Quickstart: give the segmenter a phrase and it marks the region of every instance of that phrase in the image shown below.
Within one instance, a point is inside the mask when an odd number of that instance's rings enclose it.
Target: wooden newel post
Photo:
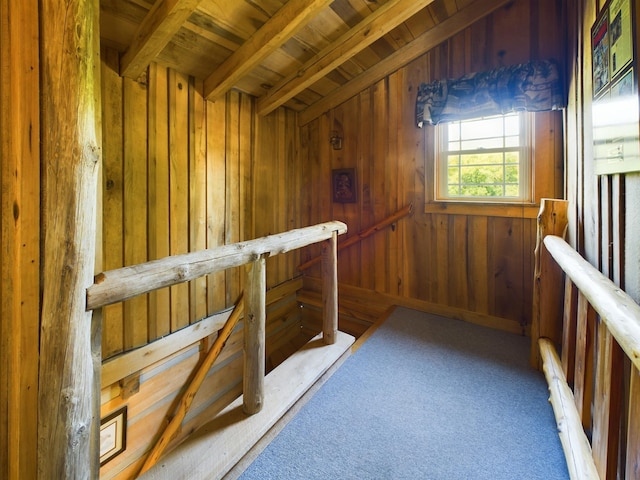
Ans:
[[[323,304],[323,335],[324,343],[328,345],[335,344],[338,327],[338,292],[337,269],[337,232],[334,231],[331,238],[323,242],[321,255],[322,259],[322,280],[323,284],[322,288]]]
[[[262,408],[264,397],[265,355],[266,291],[266,273],[264,256],[260,256],[258,259],[246,266],[244,300],[245,304],[244,327],[244,364],[243,387],[243,411],[247,414],[251,415],[259,412]]]
[[[561,344],[564,296],[563,272],[551,256],[544,245],[543,240],[548,235],[554,235],[564,238],[568,222],[568,201],[564,200],[542,198],[537,221],[537,236],[535,252],[532,323],[531,333],[532,343],[530,360],[533,367],[541,369],[541,363],[537,340],[541,337],[549,338],[557,347]]]

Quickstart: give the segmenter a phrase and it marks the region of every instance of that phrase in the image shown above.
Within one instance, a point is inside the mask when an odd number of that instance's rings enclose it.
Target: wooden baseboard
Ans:
[[[357,318],[364,321],[368,320],[370,325],[374,324],[377,319],[384,315],[390,307],[400,306],[449,318],[461,320],[495,329],[517,334],[530,335],[530,326],[523,326],[513,320],[434,303],[416,299],[392,295],[349,285],[339,284],[339,316],[347,318]],[[318,293],[321,292],[321,284],[318,278],[305,276],[303,283],[303,289],[299,292],[298,299],[302,304],[317,306]]]

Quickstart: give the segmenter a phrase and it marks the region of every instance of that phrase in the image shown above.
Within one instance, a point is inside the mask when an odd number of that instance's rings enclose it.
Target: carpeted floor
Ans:
[[[350,357],[257,458],[241,476],[243,480],[349,479],[528,480],[568,479],[568,474],[543,374],[528,366],[530,339],[399,307],[357,352]]]

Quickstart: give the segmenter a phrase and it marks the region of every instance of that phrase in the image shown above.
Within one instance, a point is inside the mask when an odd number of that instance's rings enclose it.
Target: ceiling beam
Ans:
[[[430,4],[435,0],[390,0],[315,56],[305,63],[302,67],[279,82],[262,97],[258,101],[257,110],[260,115],[266,115],[285,103],[299,93],[376,41],[416,13]]]
[[[137,79],[147,67],[165,47],[198,6],[201,0],[157,0],[140,25],[131,44],[122,57],[120,64],[120,75],[128,78]]]
[[[372,67],[300,112],[298,117],[299,125],[305,125],[319,116],[326,111],[339,105],[378,81],[393,73],[402,67],[489,14],[513,0],[477,0],[427,31],[388,57],[382,60]]]
[[[219,66],[215,70],[204,82],[204,96],[209,100],[214,100],[228,91],[243,76],[261,63],[266,57],[279,48],[301,28],[307,24],[313,17],[330,4],[333,0],[289,0],[258,30],[239,48]]]

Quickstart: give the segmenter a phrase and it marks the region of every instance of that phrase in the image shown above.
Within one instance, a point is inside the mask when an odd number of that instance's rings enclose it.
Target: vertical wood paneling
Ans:
[[[358,202],[360,207],[359,212],[360,223],[363,228],[373,225],[375,221],[372,196],[373,168],[373,150],[371,130],[371,122],[365,121],[358,121],[358,164],[357,169],[360,198]],[[372,262],[368,261],[373,256],[375,240],[370,237],[361,242],[359,251],[360,275],[358,285],[369,289],[373,288],[373,267]],[[367,119],[371,117],[372,105],[371,89],[367,89],[359,94],[359,114],[362,119]]]
[[[449,292],[449,305],[468,310],[468,273],[469,268],[468,261],[467,236],[467,216],[463,215],[451,215],[448,217],[449,225],[449,242],[450,246],[448,258],[448,263],[449,275],[447,288]],[[476,245],[472,244],[471,244],[475,250]]]
[[[170,232],[169,225],[170,197],[168,188],[169,182],[168,105],[168,73],[167,69],[153,64],[149,67],[149,100],[148,115],[149,119],[148,128],[149,169],[148,176],[149,200],[149,259],[156,259],[165,257],[170,255]],[[149,293],[149,340],[159,338],[171,332],[171,316],[170,289],[165,288]]]
[[[199,251],[206,248],[206,219],[207,181],[206,170],[207,166],[206,147],[206,130],[205,101],[201,93],[203,89],[203,82],[190,79],[189,84],[189,200],[189,251]],[[191,308],[190,323],[200,320],[207,316],[207,277],[200,277],[190,283],[190,302]]]
[[[105,159],[104,163],[103,248],[105,259],[115,268],[165,256],[254,238],[256,234],[276,233],[301,226],[304,215],[300,199],[304,179],[297,160],[296,113],[280,109],[256,124],[253,98],[236,91],[215,102],[205,101],[201,94],[201,83],[165,67],[151,64],[145,83],[120,79],[116,72],[117,56],[112,51],[111,63],[103,62],[105,100],[104,129]],[[216,274],[128,301],[124,306],[125,318],[111,317],[108,348],[103,348],[103,359],[172,332],[235,303],[243,285],[244,270],[240,268]],[[103,390],[103,415],[127,403],[131,408],[127,451],[102,469],[103,478],[129,478],[139,469],[141,456],[170,412],[170,398],[182,387],[199,355],[197,344],[187,352],[177,352],[153,367],[153,380],[143,379],[139,393],[113,385]],[[217,412],[241,391],[241,347],[242,329],[239,325],[193,403],[193,413],[184,421],[182,437]],[[276,256],[270,266],[271,288],[284,283],[286,292],[268,312],[267,334],[271,351],[290,339],[290,334],[281,332],[283,326],[295,326],[300,321],[294,293],[301,283],[288,281],[298,274],[299,253]],[[326,171],[321,184],[310,187],[322,191],[329,187],[329,169],[318,160],[309,177],[312,184],[320,178],[319,171]],[[330,219],[329,212],[317,212]],[[317,140],[317,131],[310,136]]]
[[[225,241],[226,213],[226,158],[225,154],[226,148],[226,103],[223,99],[215,102],[207,102],[206,107],[207,155],[206,170],[206,177],[207,191],[206,196],[207,248],[223,245]],[[224,308],[226,303],[226,273],[221,271],[207,276],[207,295],[208,313],[211,314]]]
[[[386,167],[388,147],[387,137],[388,133],[387,120],[388,120],[387,85],[386,80],[378,81],[372,88],[373,90],[372,96],[373,102],[372,117],[373,155],[372,159],[373,175],[371,188],[373,197],[373,209],[375,221],[381,221],[386,215],[387,198],[385,189],[388,181],[386,177],[387,173]],[[387,254],[389,232],[385,231],[373,237],[375,253],[375,261],[373,261],[374,275],[373,283],[375,291],[387,291],[390,278],[389,266],[390,260]]]
[[[401,84],[400,73],[396,72],[388,77],[387,90],[388,113],[387,124],[388,133],[387,142],[387,151],[385,159],[385,187],[387,204],[382,219],[398,211],[398,198],[403,176],[399,167],[400,160],[398,156],[398,133],[401,115],[399,111],[400,106],[398,101],[399,89]],[[402,279],[402,270],[401,249],[403,238],[404,228],[396,223],[393,227],[384,231],[388,238],[388,251],[389,265],[387,273],[389,285],[387,291],[395,295],[399,295],[401,291]]]
[[[468,218],[468,235],[466,241],[466,249],[468,260],[468,280],[469,298],[468,309],[472,311],[484,314],[489,314],[488,286],[489,280],[489,274],[487,253],[488,249],[488,218],[480,216],[473,216]]]
[[[553,28],[559,31],[562,11],[555,0],[532,2],[521,0],[510,4],[448,40],[413,62],[308,124],[304,139],[309,143],[301,153],[303,168],[312,163],[316,172],[347,165],[347,158],[353,154],[351,142],[357,142],[354,154],[360,158],[357,173],[360,183],[357,218],[353,219],[348,206],[333,205],[331,210],[337,219],[345,219],[352,233],[352,223],[364,227],[382,219],[408,203],[413,203],[415,211],[412,216],[340,253],[339,279],[342,284],[362,287],[400,297],[427,301],[486,316],[492,325],[500,325],[511,331],[527,331],[531,316],[535,220],[524,206],[510,206],[510,212],[500,216],[488,215],[480,210],[467,214],[453,213],[447,203],[439,204],[427,213],[424,209],[425,201],[434,197],[434,128],[417,129],[415,125],[415,95],[419,84],[433,79],[453,77],[536,58],[563,57],[562,43],[550,44],[559,34],[548,39],[541,33]],[[563,196],[562,117],[556,112],[535,115],[535,171],[538,197]],[[326,155],[328,131],[337,125],[343,128],[349,143],[341,153],[330,152]],[[316,189],[307,191],[314,221],[322,221],[326,191]],[[319,276],[318,270],[308,269],[307,275]]]
[[[132,265],[147,261],[147,223],[148,219],[147,198],[147,147],[146,143],[147,127],[147,92],[146,85],[124,78],[124,238],[124,265]],[[124,350],[147,344],[148,332],[147,322],[148,314],[147,295],[143,295],[124,302]]]
[[[169,105],[169,162],[170,230],[170,251],[171,255],[189,252],[189,186],[190,182],[189,161],[189,147],[191,140],[189,136],[189,79],[183,75],[171,70],[168,79]],[[175,331],[189,324],[190,315],[189,294],[189,283],[183,283],[171,287],[171,330]]]
[[[103,54],[102,72],[103,92],[102,98],[103,132],[102,138],[103,158],[102,186],[103,192],[102,220],[104,225],[102,236],[103,267],[108,270],[122,267],[124,259],[123,242],[123,193],[124,187],[123,164],[123,80],[117,73],[119,58],[118,53],[107,49]],[[124,347],[123,340],[124,314],[123,303],[103,307],[102,339],[103,356],[107,358],[122,351]]]
[[[40,105],[39,26],[41,22],[39,2],[32,1],[14,2],[2,0],[0,4],[0,139],[0,424],[0,477],[12,480],[37,477],[37,463],[34,458],[37,442],[38,370],[41,284],[40,279],[40,177]]]
[[[225,244],[237,242],[241,240],[241,190],[240,167],[240,143],[238,135],[240,118],[240,94],[234,90],[227,94],[227,103],[226,136],[228,140],[226,144],[226,184],[225,188],[226,198],[225,203],[226,207],[225,212]],[[226,295],[226,305],[233,305],[240,292],[240,273],[238,269],[229,269],[225,271],[227,288]]]

